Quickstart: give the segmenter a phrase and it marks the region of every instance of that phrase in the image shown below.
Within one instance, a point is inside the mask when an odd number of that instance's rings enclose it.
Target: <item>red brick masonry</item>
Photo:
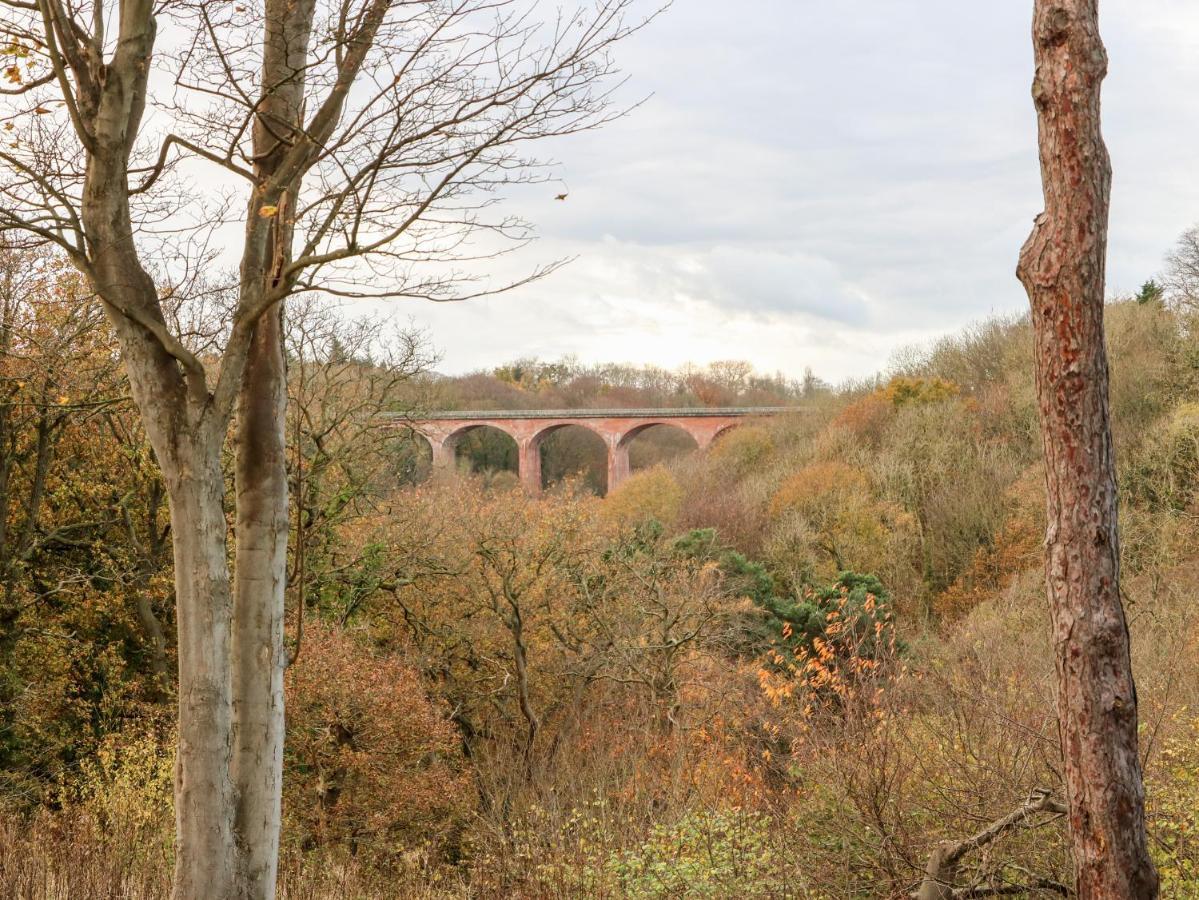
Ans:
[[[695,408],[673,409],[474,411],[436,412],[418,418],[404,419],[403,423],[426,437],[432,446],[434,467],[439,468],[453,467],[457,440],[469,430],[487,425],[511,436],[517,443],[519,476],[527,492],[537,496],[541,489],[541,442],[546,435],[564,426],[577,425],[591,430],[603,439],[607,447],[609,491],[618,486],[630,473],[628,447],[633,438],[642,431],[654,425],[674,425],[690,434],[700,449],[706,448],[718,436],[748,419],[801,411],[790,407],[745,407],[741,408]]]

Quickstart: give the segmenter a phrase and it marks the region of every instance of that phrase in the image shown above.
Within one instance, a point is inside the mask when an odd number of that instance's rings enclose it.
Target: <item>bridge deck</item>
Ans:
[[[436,411],[423,414],[414,414],[410,418],[415,421],[487,419],[492,420],[515,419],[577,419],[600,418],[681,418],[704,417],[746,417],[801,412],[800,407],[690,407],[678,408],[584,409],[473,410],[461,411]]]

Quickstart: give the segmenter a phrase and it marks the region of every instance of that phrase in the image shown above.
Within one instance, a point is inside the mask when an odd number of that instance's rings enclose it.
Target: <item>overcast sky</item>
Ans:
[[[674,6],[617,52],[631,80],[626,96],[653,95],[635,114],[601,131],[564,140],[550,148],[570,196],[557,203],[555,184],[521,194],[512,207],[536,223],[542,238],[520,256],[526,266],[567,255],[579,259],[541,283],[496,298],[450,305],[405,307],[442,353],[441,371],[459,373],[526,356],[675,365],[738,358],[797,377],[807,368],[832,381],[875,373],[903,345],[924,342],[988,316],[1023,311],[1026,299],[1013,274],[1018,251],[1041,204],[1031,100],[1030,0],[676,0]],[[1199,219],[1199,6],[1186,0],[1102,0],[1101,26],[1111,59],[1102,112],[1114,173],[1108,293],[1130,292],[1155,273],[1179,232]]]

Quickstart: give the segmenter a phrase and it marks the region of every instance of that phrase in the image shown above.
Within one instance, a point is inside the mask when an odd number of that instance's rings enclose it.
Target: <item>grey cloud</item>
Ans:
[[[544,239],[524,259],[579,254],[579,264],[512,299],[523,309],[549,304],[538,345],[553,345],[553,330],[600,329],[615,340],[671,318],[678,304],[694,300],[712,310],[711,329],[725,328],[729,317],[751,315],[776,332],[787,321],[796,327],[795,373],[820,349],[817,321],[838,323],[878,350],[904,335],[945,332],[989,314],[1023,308],[1025,299],[1013,273],[1017,251],[1041,205],[1031,100],[1030,3],[947,0],[750,0],[734,6],[718,0],[681,0],[617,54],[632,78],[629,100],[653,92],[646,105],[603,131],[571,137],[554,148],[571,197],[555,204],[549,189],[530,189],[513,198],[514,207],[539,225]],[[1177,233],[1199,217],[1199,185],[1192,176],[1199,126],[1190,87],[1199,82],[1199,11],[1183,0],[1107,0],[1102,19],[1112,64],[1105,90],[1105,129],[1115,168],[1108,282],[1114,290],[1129,290],[1154,273]],[[459,306],[453,314],[466,330],[475,323],[522,353],[524,334],[505,332],[504,317]],[[754,358],[755,345],[728,346],[724,355]]]

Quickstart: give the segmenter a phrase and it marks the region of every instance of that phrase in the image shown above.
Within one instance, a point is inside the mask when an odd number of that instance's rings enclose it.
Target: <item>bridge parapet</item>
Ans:
[[[419,417],[414,421],[428,421],[462,419],[495,419],[500,420],[586,418],[682,418],[741,417],[764,416],[803,412],[802,408],[796,407],[680,407],[676,408],[617,408],[569,409],[431,411]]]

